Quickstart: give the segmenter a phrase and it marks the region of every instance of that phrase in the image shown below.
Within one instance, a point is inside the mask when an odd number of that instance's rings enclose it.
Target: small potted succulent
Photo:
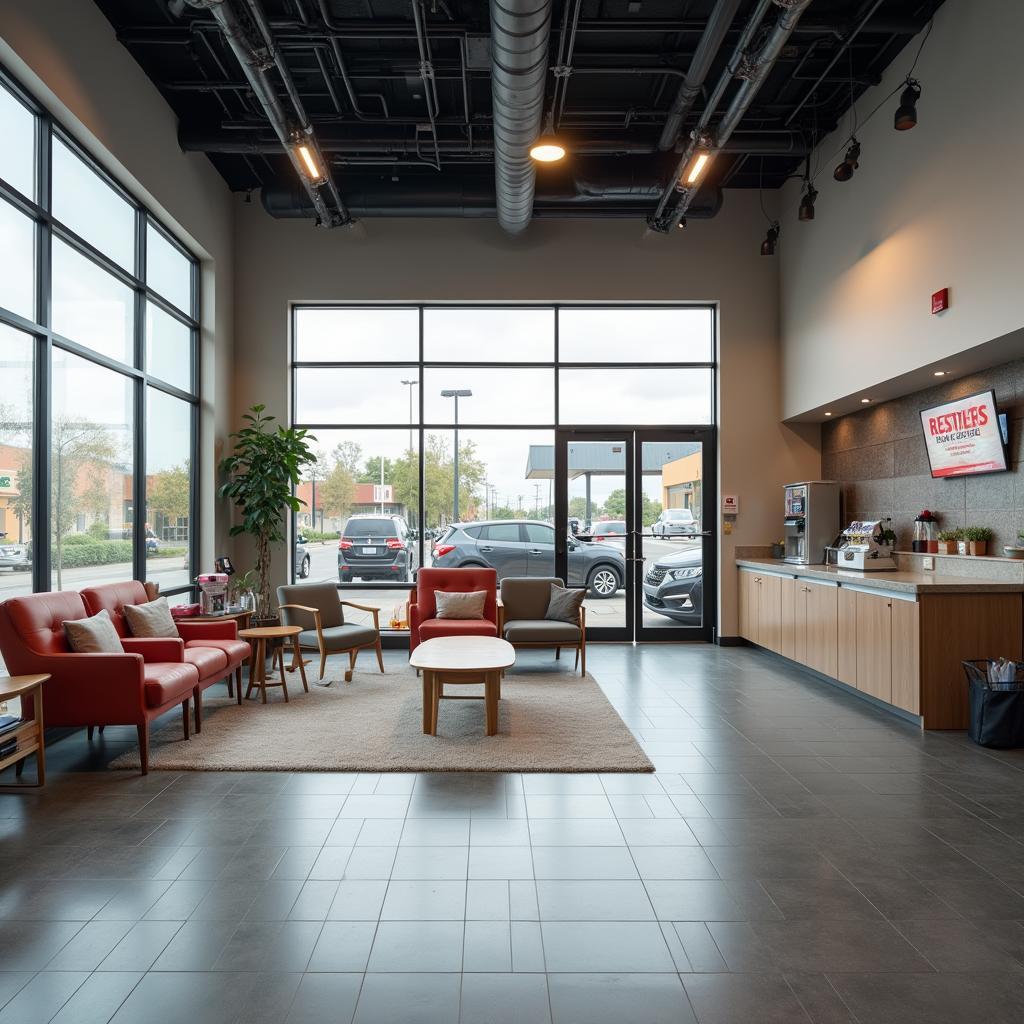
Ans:
[[[1024,530],[1019,530],[1017,536],[1017,545],[1008,545],[1004,547],[1004,554],[1013,559],[1024,559]]]
[[[959,543],[962,539],[963,530],[958,528],[957,529],[945,530],[940,531],[938,535],[938,553],[942,554],[953,555],[958,553]]]
[[[783,559],[785,552],[785,545],[784,540],[779,540],[771,543],[771,557],[774,559]]]
[[[965,528],[963,532],[964,540],[968,546],[969,554],[976,556],[984,556],[987,551],[987,546],[993,535],[993,530],[987,527],[974,526]]]

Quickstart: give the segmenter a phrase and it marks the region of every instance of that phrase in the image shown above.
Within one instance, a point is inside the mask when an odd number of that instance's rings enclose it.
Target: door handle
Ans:
[[[479,550],[485,552],[490,552],[494,550],[493,547],[489,546],[480,546]]]
[[[544,551],[541,549],[528,549],[528,554],[533,555],[543,555]]]

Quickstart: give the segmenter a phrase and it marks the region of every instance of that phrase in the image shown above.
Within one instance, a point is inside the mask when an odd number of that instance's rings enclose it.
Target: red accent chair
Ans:
[[[226,680],[231,695],[233,674],[238,703],[241,704],[241,664],[250,657],[250,644],[237,638],[237,624],[232,620],[223,622],[177,622],[178,634],[184,642],[183,660],[197,668],[199,678],[193,693],[196,733],[202,732],[202,691],[222,680]],[[126,604],[136,605],[148,603],[149,599],[143,582],[132,580],[88,588],[82,590],[82,597],[91,616],[103,609],[107,610],[116,629],[123,641],[131,636],[123,610]]]
[[[497,589],[497,573],[493,568],[474,567],[470,568],[422,568],[418,571],[416,591],[411,592],[408,609],[408,619],[410,631],[410,653],[421,642],[432,638],[446,636],[498,636]],[[464,619],[437,619],[434,591],[472,592],[487,591],[482,620]]]
[[[90,615],[80,594],[76,592],[50,592],[12,598],[0,604],[0,651],[11,674],[49,673],[52,679],[44,685],[46,726],[91,727],[98,725],[136,725],[143,775],[148,773],[149,723],[177,705],[182,706],[184,735],[189,738],[189,700],[198,682],[197,668],[183,661],[184,643],[179,639],[123,639],[124,654],[88,654],[71,652],[61,623]]]

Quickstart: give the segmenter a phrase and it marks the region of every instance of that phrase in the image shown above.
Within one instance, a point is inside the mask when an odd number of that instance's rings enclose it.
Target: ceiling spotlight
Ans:
[[[539,138],[530,149],[529,153],[533,160],[543,163],[552,163],[562,160],[566,154],[566,150],[563,144],[552,134],[546,133]]]
[[[831,417],[832,416],[832,412],[828,411],[827,411],[823,414],[827,417]]]
[[[775,255],[776,247],[779,236],[779,224],[776,220],[770,226],[767,231],[764,241],[762,242],[760,252],[762,256],[771,256]]]
[[[916,103],[922,92],[920,85],[916,80],[908,78],[904,89],[901,94],[900,103],[894,115],[894,130],[903,131],[911,129],[917,125],[917,118]]]
[[[806,189],[801,200],[798,213],[798,219],[801,221],[810,221],[814,219],[815,215],[814,204],[818,195],[818,193],[809,180],[806,183]]]
[[[937,377],[942,377],[946,375],[946,371],[938,370],[940,371],[934,371],[933,375]]]
[[[836,181],[843,182],[850,180],[853,176],[854,172],[858,167],[861,148],[859,143],[854,136],[842,162],[834,169],[833,176]]]
[[[862,404],[866,404],[870,403],[871,399],[869,398],[863,398],[860,400]]]

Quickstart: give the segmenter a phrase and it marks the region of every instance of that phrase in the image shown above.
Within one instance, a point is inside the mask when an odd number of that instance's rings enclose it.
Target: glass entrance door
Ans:
[[[556,434],[555,465],[555,571],[572,586],[586,587],[587,633],[592,640],[712,640],[716,605],[714,516],[713,437],[710,430],[560,430]]]

